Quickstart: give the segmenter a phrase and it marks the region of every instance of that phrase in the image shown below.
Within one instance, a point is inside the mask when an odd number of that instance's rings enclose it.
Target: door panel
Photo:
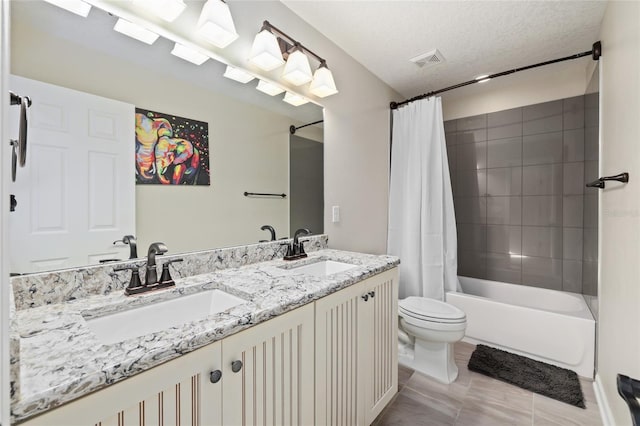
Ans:
[[[9,215],[11,256],[11,271],[20,273],[90,264],[104,258],[127,259],[128,247],[114,247],[112,242],[127,234],[135,235],[135,225],[134,110],[133,105],[11,75],[9,84],[12,90],[30,97],[33,103],[29,111],[29,129],[26,167],[18,169],[17,180],[10,187],[18,202],[16,211]],[[11,119],[11,137],[17,137],[17,116]]]

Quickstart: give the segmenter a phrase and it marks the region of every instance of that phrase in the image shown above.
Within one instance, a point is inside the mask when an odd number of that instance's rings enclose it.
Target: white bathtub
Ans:
[[[445,300],[463,310],[467,316],[466,342],[485,344],[572,370],[582,377],[593,378],[595,349],[595,321],[582,295],[578,294],[465,277],[459,277],[463,292],[448,292]]]

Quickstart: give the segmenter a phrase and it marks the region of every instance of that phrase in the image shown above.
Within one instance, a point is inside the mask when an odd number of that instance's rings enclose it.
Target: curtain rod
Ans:
[[[305,127],[321,123],[323,123],[323,120],[320,120],[313,122],[302,125],[297,127],[293,125],[290,126],[289,129],[291,135],[295,134],[297,130]]]
[[[591,50],[557,59],[547,61],[535,64],[509,70],[489,75],[481,79],[476,79],[461,83],[414,97],[400,102],[391,102],[390,107],[392,110],[409,103],[437,95],[444,92],[491,79],[508,75],[518,72],[551,64],[580,58],[582,57],[591,55],[594,61],[598,61],[602,53],[601,42],[597,41],[593,45]]]

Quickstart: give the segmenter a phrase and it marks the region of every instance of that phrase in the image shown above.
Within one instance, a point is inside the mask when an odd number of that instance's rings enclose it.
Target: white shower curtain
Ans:
[[[441,102],[439,97],[433,97],[416,101],[393,111],[393,119],[388,239],[388,253],[401,258],[400,270],[399,297],[420,296],[443,300],[446,291],[459,290],[460,286],[457,277],[457,240],[454,208],[447,156]]]

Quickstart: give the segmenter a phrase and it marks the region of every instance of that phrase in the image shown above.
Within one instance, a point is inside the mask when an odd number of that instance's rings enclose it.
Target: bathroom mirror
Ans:
[[[130,104],[138,108],[205,123],[208,127],[209,185],[135,184],[135,213],[135,230],[129,231],[138,237],[138,257],[144,257],[150,242],[161,241],[167,244],[171,254],[253,243],[270,238],[269,232],[260,230],[265,223],[275,228],[279,238],[291,236],[289,212],[290,197],[289,178],[290,127],[323,120],[322,107],[312,103],[294,107],[282,101],[282,95],[271,97],[254,89],[258,80],[243,84],[223,77],[226,66],[213,60],[198,66],[169,54],[175,44],[161,37],[150,46],[112,30],[118,18],[94,7],[85,19],[43,1],[16,1],[11,3],[11,74]],[[128,259],[130,248],[111,244],[116,239],[104,231],[104,251],[81,264],[91,264],[105,258]],[[30,269],[12,268],[12,273],[24,273],[78,266],[61,261],[43,262]],[[295,135],[322,143],[323,131],[322,124],[301,128]],[[240,3],[231,5],[241,39],[252,38],[254,34],[241,33],[240,28],[255,26],[242,24],[242,7],[251,7]],[[28,202],[18,197],[16,211],[10,215],[29,215],[34,212],[21,210]],[[287,194],[287,197],[244,196],[245,192]],[[72,187],[65,196],[71,199],[68,209],[74,209]],[[198,7],[203,2],[190,1],[187,8]],[[68,163],[59,170],[67,170],[75,165]],[[49,237],[55,240],[57,232],[49,232]],[[60,242],[66,238],[63,232],[59,232]],[[131,143],[134,144],[134,129],[131,129]],[[25,258],[25,251],[14,254]],[[321,233],[323,229],[312,229],[313,233]]]

